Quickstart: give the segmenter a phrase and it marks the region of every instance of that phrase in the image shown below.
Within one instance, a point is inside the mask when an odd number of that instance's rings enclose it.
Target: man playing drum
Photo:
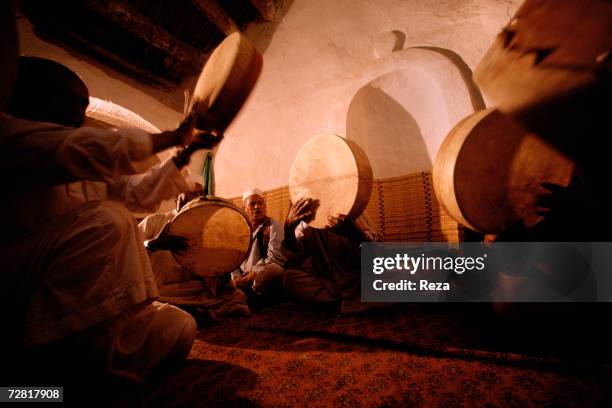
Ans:
[[[145,236],[151,262],[162,300],[181,306],[193,308],[197,311],[206,311],[213,318],[220,317],[244,315],[249,313],[245,294],[233,284],[229,273],[222,276],[203,277],[196,275],[177,262],[170,251],[182,251],[185,245],[185,238],[169,235],[164,227],[175,218],[177,214],[187,203],[203,194],[203,187],[198,190],[187,193],[181,193],[176,200],[176,208],[169,212],[152,214],[141,221],[139,225]]]
[[[372,227],[364,212],[354,222],[343,215],[329,216],[327,228],[323,229],[313,228],[306,223],[314,217],[316,201],[309,198],[301,198],[291,206],[284,225],[285,237],[282,244],[283,253],[288,261],[283,283],[284,291],[297,300],[311,303],[332,305],[340,302],[340,311],[346,313],[365,311],[368,305],[360,302],[360,242],[380,241],[379,237]],[[311,265],[307,267],[301,266],[311,256]]]
[[[158,295],[149,260],[134,218],[126,209],[151,209],[168,195],[191,189],[179,171],[180,158],[154,167],[146,175],[124,176],[145,171],[158,161],[153,154],[174,145],[186,145],[195,140],[198,147],[213,146],[219,139],[194,128],[194,118],[190,117],[175,130],[154,134],[134,129],[109,130],[67,127],[82,125],[88,100],[87,89],[75,74],[59,64],[39,59],[23,60],[23,68],[8,106],[12,115],[46,122],[33,122],[4,115],[0,117],[3,184],[11,199],[2,201],[3,212],[11,215],[5,221],[3,244],[0,255],[4,261],[1,288],[8,293],[2,297],[14,311],[5,323],[11,328],[3,340],[10,340],[8,352],[18,355],[22,347],[34,354],[38,364],[56,372],[71,362],[96,370],[105,370],[133,380],[143,380],[163,359],[187,357],[195,336],[196,324],[190,315],[170,305],[154,302]],[[61,360],[61,365],[44,363],[45,358]]]

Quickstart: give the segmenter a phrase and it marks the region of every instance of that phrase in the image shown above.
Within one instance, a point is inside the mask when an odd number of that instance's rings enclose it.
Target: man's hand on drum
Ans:
[[[351,222],[348,220],[346,215],[344,214],[335,214],[337,215],[331,216],[331,215],[327,217],[327,228],[333,231],[338,232],[342,231],[343,229],[347,228],[347,224]]]
[[[314,215],[314,210],[313,208],[316,204],[316,200],[309,198],[300,198],[297,202],[290,207],[287,217],[285,221],[285,227],[291,229],[295,229],[299,225],[301,221],[305,221]]]
[[[301,221],[307,221],[313,217],[316,206],[318,205],[318,201],[313,199],[304,197],[299,199],[298,201],[292,204],[287,215],[284,226],[284,235],[283,246],[287,249],[294,252],[298,250],[298,246],[295,234],[295,228],[299,225]]]
[[[581,174],[575,175],[568,187],[548,182],[540,183],[544,192],[536,199],[536,213],[541,216],[547,221],[549,229],[553,228],[551,235],[553,239],[582,241],[591,240],[597,240],[593,237],[601,236],[605,240],[605,235],[598,217],[605,211],[606,204],[602,197],[598,197],[591,188],[587,186]]]
[[[342,214],[337,214],[334,216],[328,216],[327,222],[327,228],[333,232],[347,237],[348,238],[360,241],[363,239],[363,232],[357,224],[353,220],[349,219],[346,215]]]
[[[188,164],[193,153],[202,149],[211,149],[222,139],[223,135],[221,133],[214,131],[196,129],[197,121],[196,117],[193,113],[188,116],[185,119],[175,131],[180,141],[181,145],[185,147],[177,152],[173,158],[175,164],[179,169]]]
[[[193,152],[202,149],[211,149],[222,139],[223,134],[215,130],[203,129],[198,128],[197,116],[192,111],[181,123],[175,130],[162,132],[155,134],[151,134],[151,138],[154,153],[161,151],[174,146],[184,146],[184,155],[188,160]]]
[[[215,130],[197,128],[198,123],[196,114],[193,112],[188,115],[174,132],[176,133],[178,138],[180,138],[180,145],[185,146],[191,146],[194,150],[203,149],[211,149],[220,141],[224,134]]]
[[[146,242],[146,248],[151,252],[162,250],[166,250],[180,254],[188,249],[188,243],[186,238],[179,236],[171,235],[167,232],[167,228],[164,228],[157,237],[153,239]]]

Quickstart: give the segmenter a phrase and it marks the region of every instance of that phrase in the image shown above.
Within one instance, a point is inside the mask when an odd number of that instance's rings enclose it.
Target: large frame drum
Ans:
[[[183,207],[169,224],[168,234],[186,238],[188,243],[188,250],[180,253],[173,252],[176,261],[196,275],[207,277],[221,276],[238,268],[247,256],[251,245],[251,228],[247,218],[243,211],[231,203],[219,198],[206,197],[194,200]]]
[[[534,134],[530,133],[517,123],[493,107],[467,116],[451,130],[442,144],[436,158],[433,171],[434,190],[439,201],[445,209],[455,220],[472,229],[484,233],[497,233],[522,222],[528,228],[543,219],[537,212],[536,199],[547,192],[541,185],[544,181],[566,187],[571,181],[575,167],[573,162],[553,147]]]
[[[189,110],[196,112],[201,123],[199,127],[204,129],[211,128],[220,131],[224,131],[238,113],[255,85],[261,71],[263,62],[262,56],[241,33],[235,32],[224,39],[213,52],[207,61],[197,82],[194,91]]]
[[[339,214],[347,215],[351,219],[357,218],[366,208],[370,198],[373,180],[373,175],[370,163],[364,151],[355,142],[330,133],[324,133],[311,138],[299,151],[292,165],[289,180],[290,199],[294,203],[302,197],[306,197],[318,200],[319,204],[314,218],[309,224],[316,228],[324,228],[328,223],[327,217]]]

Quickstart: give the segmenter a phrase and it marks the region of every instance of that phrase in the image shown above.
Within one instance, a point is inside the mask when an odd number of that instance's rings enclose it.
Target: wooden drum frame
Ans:
[[[314,219],[308,224],[316,228],[325,228],[328,223],[327,217],[339,214],[347,215],[351,219],[357,218],[366,208],[370,198],[373,180],[373,176],[371,166],[365,153],[358,144],[352,141],[330,133],[324,133],[311,138],[300,150],[297,154],[291,168],[289,180],[289,189],[291,201],[295,204],[302,196],[318,200],[318,205]]]
[[[224,39],[213,52],[207,61],[197,82],[194,91],[189,110],[197,113],[199,121],[198,127],[204,129],[213,129],[223,132],[229,125],[240,110],[253,88],[261,72],[263,61],[262,56],[241,33],[235,32]]]
[[[174,257],[178,263],[196,275],[207,277],[221,276],[237,269],[248,255],[252,241],[250,225],[245,213],[235,205],[221,198],[207,197],[194,200],[185,205],[168,225],[168,234],[186,238],[189,246],[187,251],[179,253],[173,252]]]
[[[484,233],[499,233],[521,222],[527,227],[533,226],[543,218],[537,214],[536,199],[547,192],[541,185],[544,181],[566,187],[570,184],[574,171],[574,163],[555,148],[496,109],[490,108],[467,116],[452,129],[442,144],[436,158],[433,171],[434,190],[439,201],[447,212],[458,222],[474,230]]]

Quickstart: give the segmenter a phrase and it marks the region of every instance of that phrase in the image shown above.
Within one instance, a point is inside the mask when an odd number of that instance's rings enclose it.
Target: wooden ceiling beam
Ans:
[[[87,7],[97,14],[103,15],[114,23],[150,44],[165,52],[174,60],[174,64],[169,63],[168,69],[175,70],[183,74],[192,74],[201,70],[202,65],[207,56],[194,47],[186,43],[175,37],[153,22],[140,14],[138,10],[128,4],[123,0],[86,0]]]
[[[234,21],[215,0],[190,0],[193,5],[222,32],[227,36],[235,32],[240,30],[238,26]]]
[[[81,49],[85,49],[94,54],[94,59],[127,74],[128,74],[146,84],[168,91],[176,87],[177,84],[166,78],[161,77],[118,56],[114,53],[102,47],[72,31],[64,31],[63,38],[68,41],[72,46],[76,46]]]

